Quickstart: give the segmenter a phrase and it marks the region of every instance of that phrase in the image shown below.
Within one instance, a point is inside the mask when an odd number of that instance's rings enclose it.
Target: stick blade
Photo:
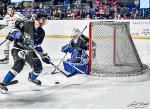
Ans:
[[[77,74],[77,72],[73,72],[75,73],[72,73],[68,75],[67,76],[67,77],[71,77]]]

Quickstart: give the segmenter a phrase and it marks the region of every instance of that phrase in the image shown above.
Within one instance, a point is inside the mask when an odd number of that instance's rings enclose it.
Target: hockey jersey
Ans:
[[[22,15],[22,14],[18,12],[14,12],[14,15],[12,17],[7,14],[6,15],[2,21],[1,21],[3,25],[8,25],[9,28],[12,29],[15,27],[15,22],[17,19],[21,19],[22,20],[26,18]]]

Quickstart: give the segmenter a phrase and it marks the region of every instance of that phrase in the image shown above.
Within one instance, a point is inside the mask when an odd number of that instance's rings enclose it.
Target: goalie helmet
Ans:
[[[80,37],[81,35],[81,31],[79,29],[75,28],[73,28],[72,31],[72,36],[75,36]]]

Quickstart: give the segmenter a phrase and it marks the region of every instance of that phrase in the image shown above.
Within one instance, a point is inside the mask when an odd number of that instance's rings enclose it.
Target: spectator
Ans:
[[[52,18],[53,20],[57,20],[60,19],[59,12],[56,10],[54,10],[52,14]]]
[[[16,5],[14,4],[16,7],[17,11],[21,12],[25,15],[27,15],[31,16],[31,14],[38,12],[47,13],[49,19],[90,19],[90,18],[94,19],[98,18],[99,19],[139,19],[143,18],[142,13],[143,12],[139,12],[139,6],[137,6],[133,3],[134,4],[127,4],[129,3],[124,4],[122,3],[118,3],[117,0],[50,0],[46,2],[43,2],[46,0],[36,0],[36,2],[33,2],[25,1],[21,3]],[[7,13],[6,12],[5,9],[8,4],[7,0],[2,0],[4,1],[2,7],[0,7],[0,16],[4,16],[2,15]],[[149,10],[148,12],[147,10],[144,16],[147,16],[144,18],[150,18]],[[94,5],[90,7],[90,4],[92,4]],[[90,2],[93,1],[93,3]],[[31,9],[31,13],[30,11]]]

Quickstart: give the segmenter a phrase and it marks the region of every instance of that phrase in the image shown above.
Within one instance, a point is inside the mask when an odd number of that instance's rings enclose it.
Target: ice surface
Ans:
[[[50,66],[43,63],[44,69],[42,73],[39,78],[42,82],[42,86],[37,86],[31,83],[27,80],[28,76],[28,72],[31,71],[30,66],[25,66],[24,70],[19,74],[18,74],[16,78],[19,82],[18,84],[14,85],[8,87],[9,91],[8,94],[0,94],[0,109],[134,109],[136,107],[145,106],[141,109],[150,109],[150,77],[149,72],[144,75],[136,77],[126,77],[114,78],[106,77],[108,78],[101,77],[82,75],[76,75],[70,78],[68,78],[63,75],[59,73],[54,75],[49,74],[54,68]],[[70,39],[51,39],[45,38],[43,45],[44,50],[48,53],[54,63],[58,64],[61,59],[65,54],[60,52],[62,46],[66,44]],[[150,65],[150,40],[134,40],[138,51],[143,63]],[[11,60],[10,64],[6,65],[0,65],[0,80],[1,82],[4,76],[11,67],[13,65],[12,56],[10,56]],[[55,84],[56,80],[60,82],[60,84]],[[2,37],[0,41],[4,40]],[[62,69],[62,64],[61,67]]]

